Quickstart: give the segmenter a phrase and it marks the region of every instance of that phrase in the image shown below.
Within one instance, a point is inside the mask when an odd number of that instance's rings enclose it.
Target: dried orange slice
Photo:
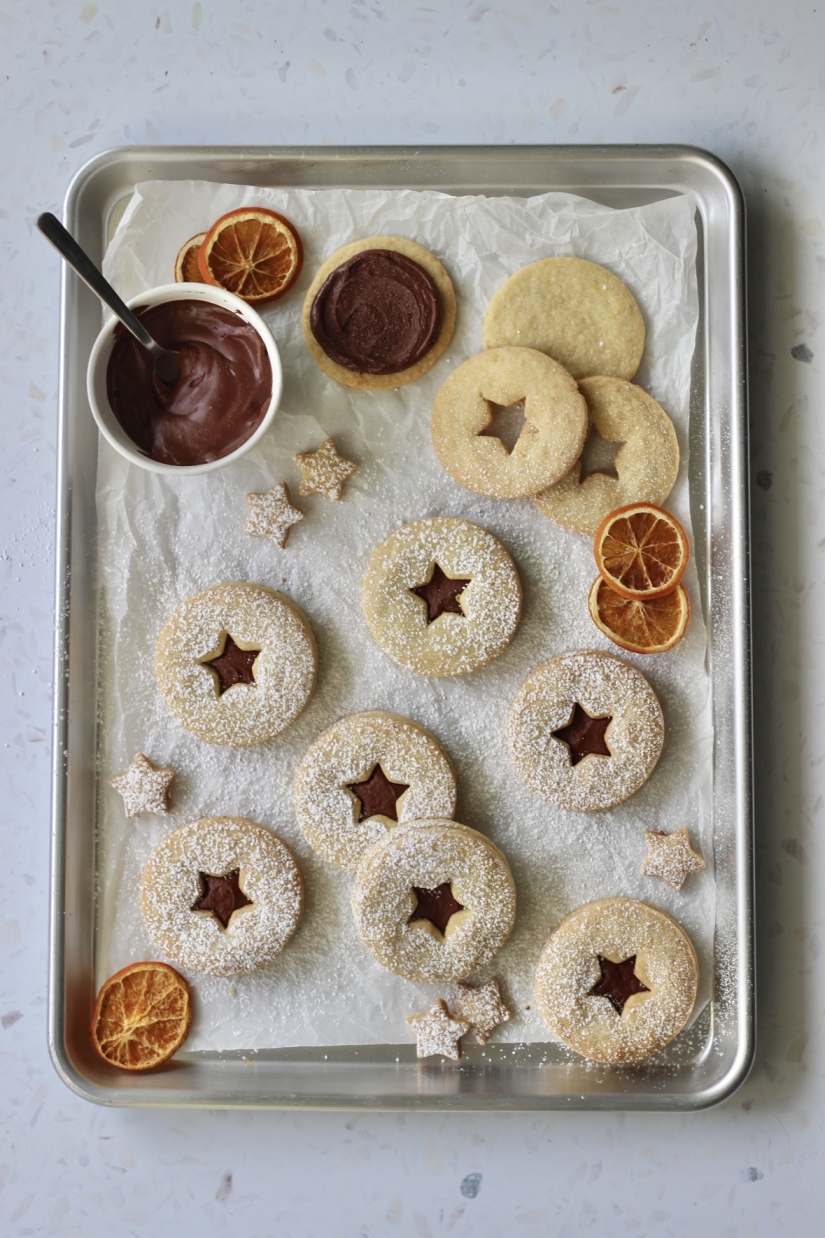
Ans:
[[[629,599],[651,600],[667,594],[679,584],[686,568],[689,556],[688,540],[683,527],[668,511],[649,503],[637,503],[616,509],[605,517],[595,534],[594,551],[597,566],[601,576],[615,591]]]
[[[204,231],[188,239],[178,253],[175,263],[175,282],[203,282],[198,265],[198,251],[206,236]]]
[[[280,297],[293,285],[300,272],[303,260],[303,246],[294,225],[278,214],[265,208],[248,207],[232,211],[219,218],[209,231],[198,252],[198,262],[201,279],[214,286],[220,286],[251,303],[260,303]]]
[[[673,648],[684,636],[690,616],[689,596],[680,584],[664,596],[644,601],[626,598],[618,593],[599,576],[595,580],[588,597],[589,613],[600,631],[625,650],[643,654],[664,652]]]
[[[187,983],[175,969],[161,962],[137,962],[126,967],[106,980],[99,993],[93,1010],[91,1029],[94,1046],[106,1061],[124,1070],[147,1070],[164,1062],[178,1050],[188,1035],[192,1017],[191,995]]]

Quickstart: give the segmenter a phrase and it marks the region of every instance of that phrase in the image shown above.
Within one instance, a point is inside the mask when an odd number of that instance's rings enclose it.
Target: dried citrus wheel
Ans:
[[[680,582],[689,558],[689,545],[683,527],[668,511],[649,503],[637,503],[616,509],[605,517],[595,534],[594,551],[597,566],[601,576],[618,593],[629,599],[651,600],[669,593]]]
[[[303,260],[303,247],[298,233],[290,222],[275,212],[263,208],[249,207],[228,212],[214,223],[197,253],[201,279],[210,284],[222,287],[251,303],[259,303],[280,297],[291,287],[299,275]]]
[[[599,576],[589,592],[588,605],[591,617],[599,629],[616,644],[629,651],[643,654],[664,652],[674,647],[684,636],[690,616],[689,598],[683,587],[678,585],[666,595],[649,600],[628,599],[620,595]]]
[[[204,231],[188,239],[178,253],[175,263],[175,282],[203,282],[198,263],[198,251],[206,236]]]
[[[191,995],[187,983],[175,969],[161,962],[137,962],[126,967],[105,981],[96,1000],[92,1016],[91,1032],[95,1048],[106,1061],[124,1070],[145,1070],[163,1063],[179,1049],[188,1035],[192,1017]]]

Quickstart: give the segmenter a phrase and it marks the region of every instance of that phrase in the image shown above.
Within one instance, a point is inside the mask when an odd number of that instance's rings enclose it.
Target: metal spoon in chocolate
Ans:
[[[81,247],[53,214],[46,212],[37,217],[37,225],[39,229],[80,277],[112,311],[123,325],[152,357],[153,367],[157,379],[170,386],[176,382],[179,375],[177,351],[165,349],[154,340],[133,312],[129,309]]]

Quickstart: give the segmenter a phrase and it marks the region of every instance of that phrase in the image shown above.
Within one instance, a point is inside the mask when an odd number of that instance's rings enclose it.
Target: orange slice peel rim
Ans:
[[[297,280],[303,264],[303,246],[296,228],[288,219],[278,213],[262,207],[244,207],[226,213],[212,225],[198,251],[198,262],[201,278],[210,285],[224,288],[251,304],[262,304],[283,296]]]
[[[686,569],[690,554],[687,536],[680,522],[669,511],[650,503],[633,503],[609,512],[600,525],[594,539],[594,555],[600,575],[613,590],[628,599],[648,601],[667,595],[679,585]]]
[[[627,599],[617,592],[599,575],[591,587],[588,597],[588,608],[592,620],[603,634],[626,651],[641,654],[662,653],[673,649],[684,637],[690,618],[690,601],[686,590],[679,584],[667,594],[653,599]]]
[[[188,1036],[192,1019],[192,997],[187,981],[169,964],[153,961],[140,961],[129,965],[108,978],[102,986],[95,1002],[91,1020],[92,1042],[99,1055],[112,1066],[129,1071],[144,1071],[162,1065],[179,1049]]]

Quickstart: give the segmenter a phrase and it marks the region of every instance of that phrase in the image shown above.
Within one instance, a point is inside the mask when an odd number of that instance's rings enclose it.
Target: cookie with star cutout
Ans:
[[[387,712],[373,711],[346,716],[322,733],[304,755],[296,779],[294,797],[296,815],[304,836],[317,853],[338,867],[354,871],[366,850],[400,823],[431,817],[452,818],[456,801],[456,779],[452,765],[435,738],[425,728],[408,719]]]
[[[694,946],[680,925],[659,909],[628,897],[598,899],[582,906],[566,916],[547,941],[539,960],[535,985],[536,1003],[543,1018],[559,1041],[591,1061],[612,1064],[640,1062],[663,1048],[682,1030],[694,1010],[700,971]]]
[[[244,818],[208,817],[185,824],[163,839],[151,854],[141,879],[140,896],[142,913],[151,939],[167,958],[190,971],[221,976],[246,973],[267,965],[281,953],[296,932],[303,912],[304,894],[302,874],[291,852],[272,830]]]
[[[490,349],[467,359],[450,374],[435,396],[431,421],[431,434],[436,455],[446,471],[465,488],[490,497],[513,498],[533,496],[565,477],[580,455],[588,427],[586,404],[573,378],[561,365],[536,349],[508,347]],[[518,404],[523,405],[523,426],[511,449],[499,434],[499,416]]]
[[[380,965],[408,980],[435,983],[463,980],[489,961],[505,943],[515,922],[516,887],[505,857],[489,839],[466,826],[448,820],[430,819],[400,825],[366,851],[355,874],[351,897],[356,926],[366,948]]]
[[[283,731],[302,711],[314,690],[318,654],[313,633],[305,614],[287,597],[263,585],[247,583],[218,584],[180,604],[171,615],[156,641],[155,670],[159,691],[171,713],[187,729],[206,742],[223,745],[247,746],[267,741]]]
[[[658,761],[664,742],[664,721],[658,699],[645,677],[634,667],[612,655],[594,651],[579,650],[551,657],[531,672],[518,691],[509,712],[506,733],[508,752],[518,775],[533,792],[562,808],[578,812],[605,811],[631,797],[646,781]]]
[[[426,676],[447,677],[469,673],[485,665],[504,650],[516,631],[521,613],[521,584],[512,558],[495,537],[484,528],[458,518],[439,517],[414,521],[391,534],[373,550],[363,583],[362,608],[373,638],[391,658],[413,672]]]

